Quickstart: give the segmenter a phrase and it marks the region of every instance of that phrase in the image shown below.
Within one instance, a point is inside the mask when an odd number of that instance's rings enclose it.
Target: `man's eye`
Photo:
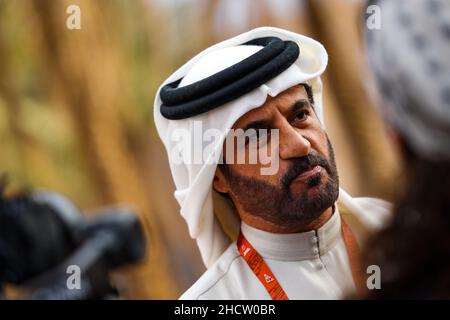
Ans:
[[[300,111],[302,112],[297,113],[294,118],[294,122],[303,121],[307,119],[309,115],[309,113],[305,111]]]

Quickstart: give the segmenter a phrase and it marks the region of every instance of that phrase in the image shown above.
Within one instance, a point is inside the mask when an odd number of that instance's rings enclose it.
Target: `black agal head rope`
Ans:
[[[280,74],[292,65],[298,58],[300,50],[297,44],[291,41],[284,41],[276,37],[265,37],[252,40],[242,45],[250,45],[263,46],[264,48],[240,62],[206,78],[191,84],[179,88],[178,86],[183,78],[177,80],[162,87],[160,92],[160,96],[162,103],[160,111],[165,118],[172,120],[184,119],[201,114],[221,106],[246,94],[262,85]]]

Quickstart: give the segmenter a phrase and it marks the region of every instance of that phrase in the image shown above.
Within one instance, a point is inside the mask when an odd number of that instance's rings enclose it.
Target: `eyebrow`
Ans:
[[[270,123],[268,120],[262,119],[261,120],[257,120],[249,122],[244,128],[244,132],[245,132],[250,129],[256,129],[254,130],[262,129],[266,129],[269,127]]]
[[[288,110],[289,113],[295,113],[295,112],[300,110],[305,107],[312,107],[310,104],[308,99],[300,99],[293,103],[291,107]]]
[[[250,129],[256,129],[254,130],[262,129],[266,129],[270,127],[270,120],[260,119],[258,120],[252,121],[250,122],[243,128],[244,132]],[[310,107],[313,108],[308,99],[299,99],[291,105],[287,112],[290,114],[292,114],[306,107]]]

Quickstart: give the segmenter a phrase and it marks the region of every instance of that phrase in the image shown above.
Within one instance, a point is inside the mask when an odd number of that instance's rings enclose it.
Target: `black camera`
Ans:
[[[145,255],[145,239],[140,222],[134,211],[128,208],[114,207],[101,209],[89,219],[85,218],[71,201],[56,192],[35,192],[8,198],[0,195],[0,294],[5,283],[23,287],[27,293],[23,299],[99,299],[115,297],[117,293],[108,274],[111,270],[137,261]]]

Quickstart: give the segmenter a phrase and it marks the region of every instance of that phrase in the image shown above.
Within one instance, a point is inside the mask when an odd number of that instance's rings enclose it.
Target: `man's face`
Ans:
[[[217,190],[228,194],[232,200],[240,214],[245,213],[262,219],[278,226],[290,226],[310,223],[320,216],[323,211],[332,206],[338,196],[339,183],[332,146],[316,115],[312,104],[303,85],[298,85],[283,92],[274,98],[269,97],[265,104],[258,108],[251,110],[236,121],[232,129],[253,129],[278,129],[279,140],[278,147],[273,149],[270,143],[277,143],[268,134],[267,149],[278,151],[279,163],[279,168],[274,175],[261,175],[262,163],[251,164],[247,163],[241,164],[232,163],[220,165],[217,170],[214,185]],[[250,148],[247,144],[244,148]]]

